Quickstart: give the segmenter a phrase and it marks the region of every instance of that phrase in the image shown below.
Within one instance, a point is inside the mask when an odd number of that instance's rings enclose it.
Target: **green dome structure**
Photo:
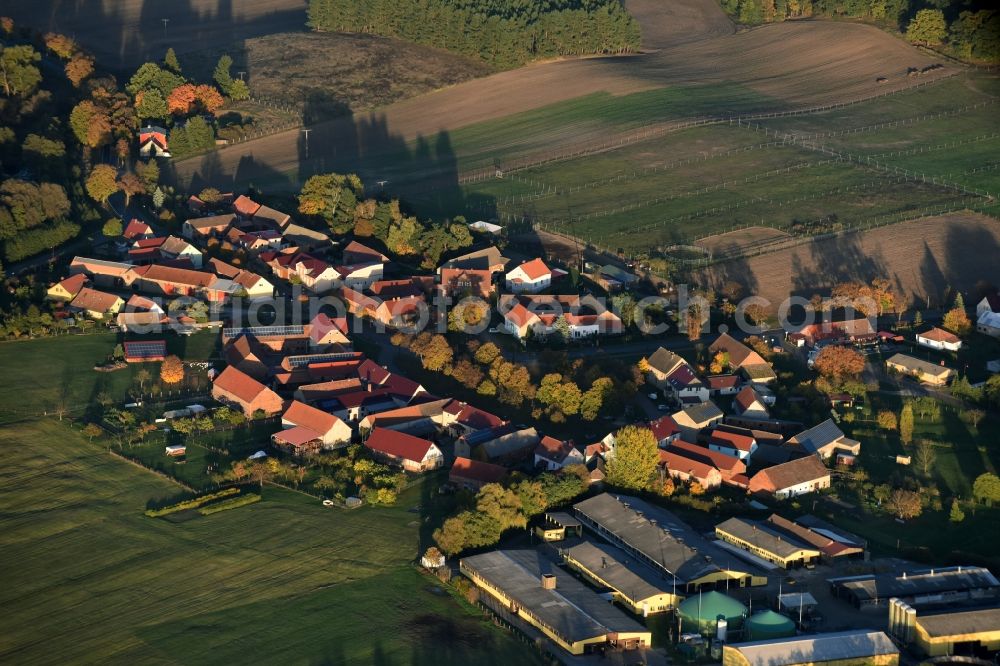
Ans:
[[[725,617],[730,632],[741,628],[747,613],[747,607],[738,601],[726,595],[716,591],[712,591],[691,596],[678,605],[678,612],[681,619],[682,632],[695,632],[703,634],[715,634],[719,616]]]
[[[753,641],[795,636],[796,632],[795,622],[785,616],[770,610],[765,610],[750,617],[746,623],[747,639]]]

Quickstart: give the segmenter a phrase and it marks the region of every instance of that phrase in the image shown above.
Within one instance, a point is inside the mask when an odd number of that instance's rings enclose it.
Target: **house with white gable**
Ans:
[[[552,271],[541,258],[536,258],[521,264],[506,274],[505,278],[506,288],[513,293],[538,293],[552,285]]]

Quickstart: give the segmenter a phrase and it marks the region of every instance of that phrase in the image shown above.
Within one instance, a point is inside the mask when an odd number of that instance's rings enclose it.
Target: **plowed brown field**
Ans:
[[[927,57],[902,42],[870,26],[837,22],[801,21],[772,25],[732,35],[714,36],[637,56],[576,59],[536,64],[468,82],[393,104],[369,118],[341,118],[317,125],[318,132],[332,136],[352,136],[359,124],[368,122],[402,142],[499,118],[598,92],[621,95],[642,90],[680,85],[729,85],[735,82],[772,100],[773,110],[808,107],[866,98],[913,85],[905,74],[907,67],[931,64]],[[212,181],[231,181],[240,163],[251,161],[281,174],[298,170],[300,163],[299,131],[295,130],[223,149],[211,157]],[[176,163],[178,180],[183,184],[204,169],[201,158]],[[555,123],[537,130],[530,143],[544,144],[549,133],[557,143],[567,128]],[[598,127],[573,134],[576,142],[606,138],[608,128]],[[934,73],[939,77],[953,72],[947,66]],[[888,76],[888,83],[877,84],[877,77]],[[722,115],[728,110],[722,104],[717,111]]]
[[[969,292],[981,281],[997,283],[1000,279],[997,259],[1000,255],[1000,220],[973,212],[966,212],[926,218],[896,224],[864,232],[850,233],[747,259],[740,259],[715,265],[696,276],[699,281],[717,287],[727,280],[739,281],[751,293],[766,297],[775,307],[791,294],[810,297],[844,281],[857,280],[869,281],[881,277],[890,279],[898,293],[904,294],[910,302],[930,303],[932,307],[940,307],[943,293],[948,288]]]

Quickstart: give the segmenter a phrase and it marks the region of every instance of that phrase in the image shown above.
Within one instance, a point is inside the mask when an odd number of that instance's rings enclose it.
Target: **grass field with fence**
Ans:
[[[464,209],[469,218],[497,217],[503,223],[522,219],[605,247],[639,251],[667,243],[689,241],[753,224],[783,229],[815,222],[816,233],[838,228],[865,227],[975,204],[977,196],[987,206],[1000,190],[1000,165],[995,154],[1000,142],[1000,81],[990,73],[970,72],[906,91],[828,110],[769,118],[753,113],[768,106],[768,101],[727,85],[710,91],[695,87],[652,91],[613,98],[598,95],[455,131],[450,138],[462,182],[456,190],[413,195],[413,204],[433,214]],[[554,148],[552,161],[534,166],[519,166],[535,149],[534,141],[556,136],[546,129],[563,110],[565,134],[586,137],[598,125],[606,132],[606,143],[621,131],[639,131],[671,119],[675,102],[690,94],[694,107],[710,115],[712,103],[726,96],[744,100],[732,108],[741,120],[658,132],[646,139],[630,140],[610,149],[596,140],[592,150],[562,158]],[[489,157],[503,174],[464,175]],[[493,146],[488,157],[476,146]]]

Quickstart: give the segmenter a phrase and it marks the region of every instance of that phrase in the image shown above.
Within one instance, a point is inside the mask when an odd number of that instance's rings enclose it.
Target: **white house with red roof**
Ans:
[[[746,385],[737,395],[733,402],[733,410],[737,415],[749,418],[769,419],[770,416],[766,400],[761,394],[750,385]]]
[[[709,450],[738,458],[748,463],[757,446],[756,438],[748,435],[716,429],[709,434],[708,443]]]
[[[534,451],[534,463],[536,467],[542,466],[549,471],[554,471],[573,464],[584,464],[585,460],[583,453],[576,448],[571,440],[562,441],[549,436],[543,436]]]
[[[697,483],[707,490],[718,488],[722,483],[721,473],[712,465],[700,459],[687,456],[685,453],[672,448],[658,450],[659,463],[671,478],[684,482]]]
[[[171,157],[168,145],[168,134],[166,129],[158,126],[147,126],[140,129],[139,136],[139,154],[143,157]]]
[[[258,410],[269,416],[281,413],[283,408],[283,401],[275,392],[258,381],[232,366],[228,366],[213,380],[212,396],[215,400],[228,404],[239,406],[247,417],[251,418]]]
[[[347,335],[348,331],[347,317],[340,317],[332,318],[325,313],[319,312],[310,322],[308,326],[308,332],[310,340],[310,346],[321,348],[333,345],[350,345],[350,340]]]
[[[325,448],[332,448],[350,441],[352,434],[352,430],[350,426],[335,415],[322,411],[297,400],[293,400],[282,416],[282,428],[287,429],[298,427],[310,429],[323,444]]]
[[[82,273],[77,273],[58,282],[50,287],[47,291],[47,298],[52,300],[61,301],[71,301],[84,287],[88,281],[88,276]]]
[[[528,296],[501,298],[501,307],[504,319],[504,329],[520,340],[524,340],[530,333],[539,337],[545,337],[558,330],[560,316],[565,320],[570,339],[580,339],[601,335],[608,335],[622,333],[622,323],[619,317],[610,310],[602,310],[592,313],[582,313],[581,309],[590,309],[593,303],[584,303],[577,295],[551,296]]]
[[[957,335],[940,328],[936,327],[921,333],[917,333],[915,338],[918,345],[937,350],[958,351],[962,345],[961,339]]]
[[[680,427],[671,415],[665,415],[658,419],[649,422],[648,426],[657,441],[659,447],[663,447],[667,446],[679,438],[682,431]]]
[[[122,235],[126,240],[133,241],[155,237],[155,233],[151,227],[146,223],[136,218],[132,218],[123,231]]]
[[[395,430],[377,427],[372,430],[363,444],[377,456],[389,462],[400,466],[407,471],[417,473],[438,469],[444,465],[444,456],[436,444],[428,440]]]
[[[536,258],[521,264],[506,274],[505,279],[506,286],[509,291],[516,293],[538,293],[552,285],[552,271],[541,258]]]

